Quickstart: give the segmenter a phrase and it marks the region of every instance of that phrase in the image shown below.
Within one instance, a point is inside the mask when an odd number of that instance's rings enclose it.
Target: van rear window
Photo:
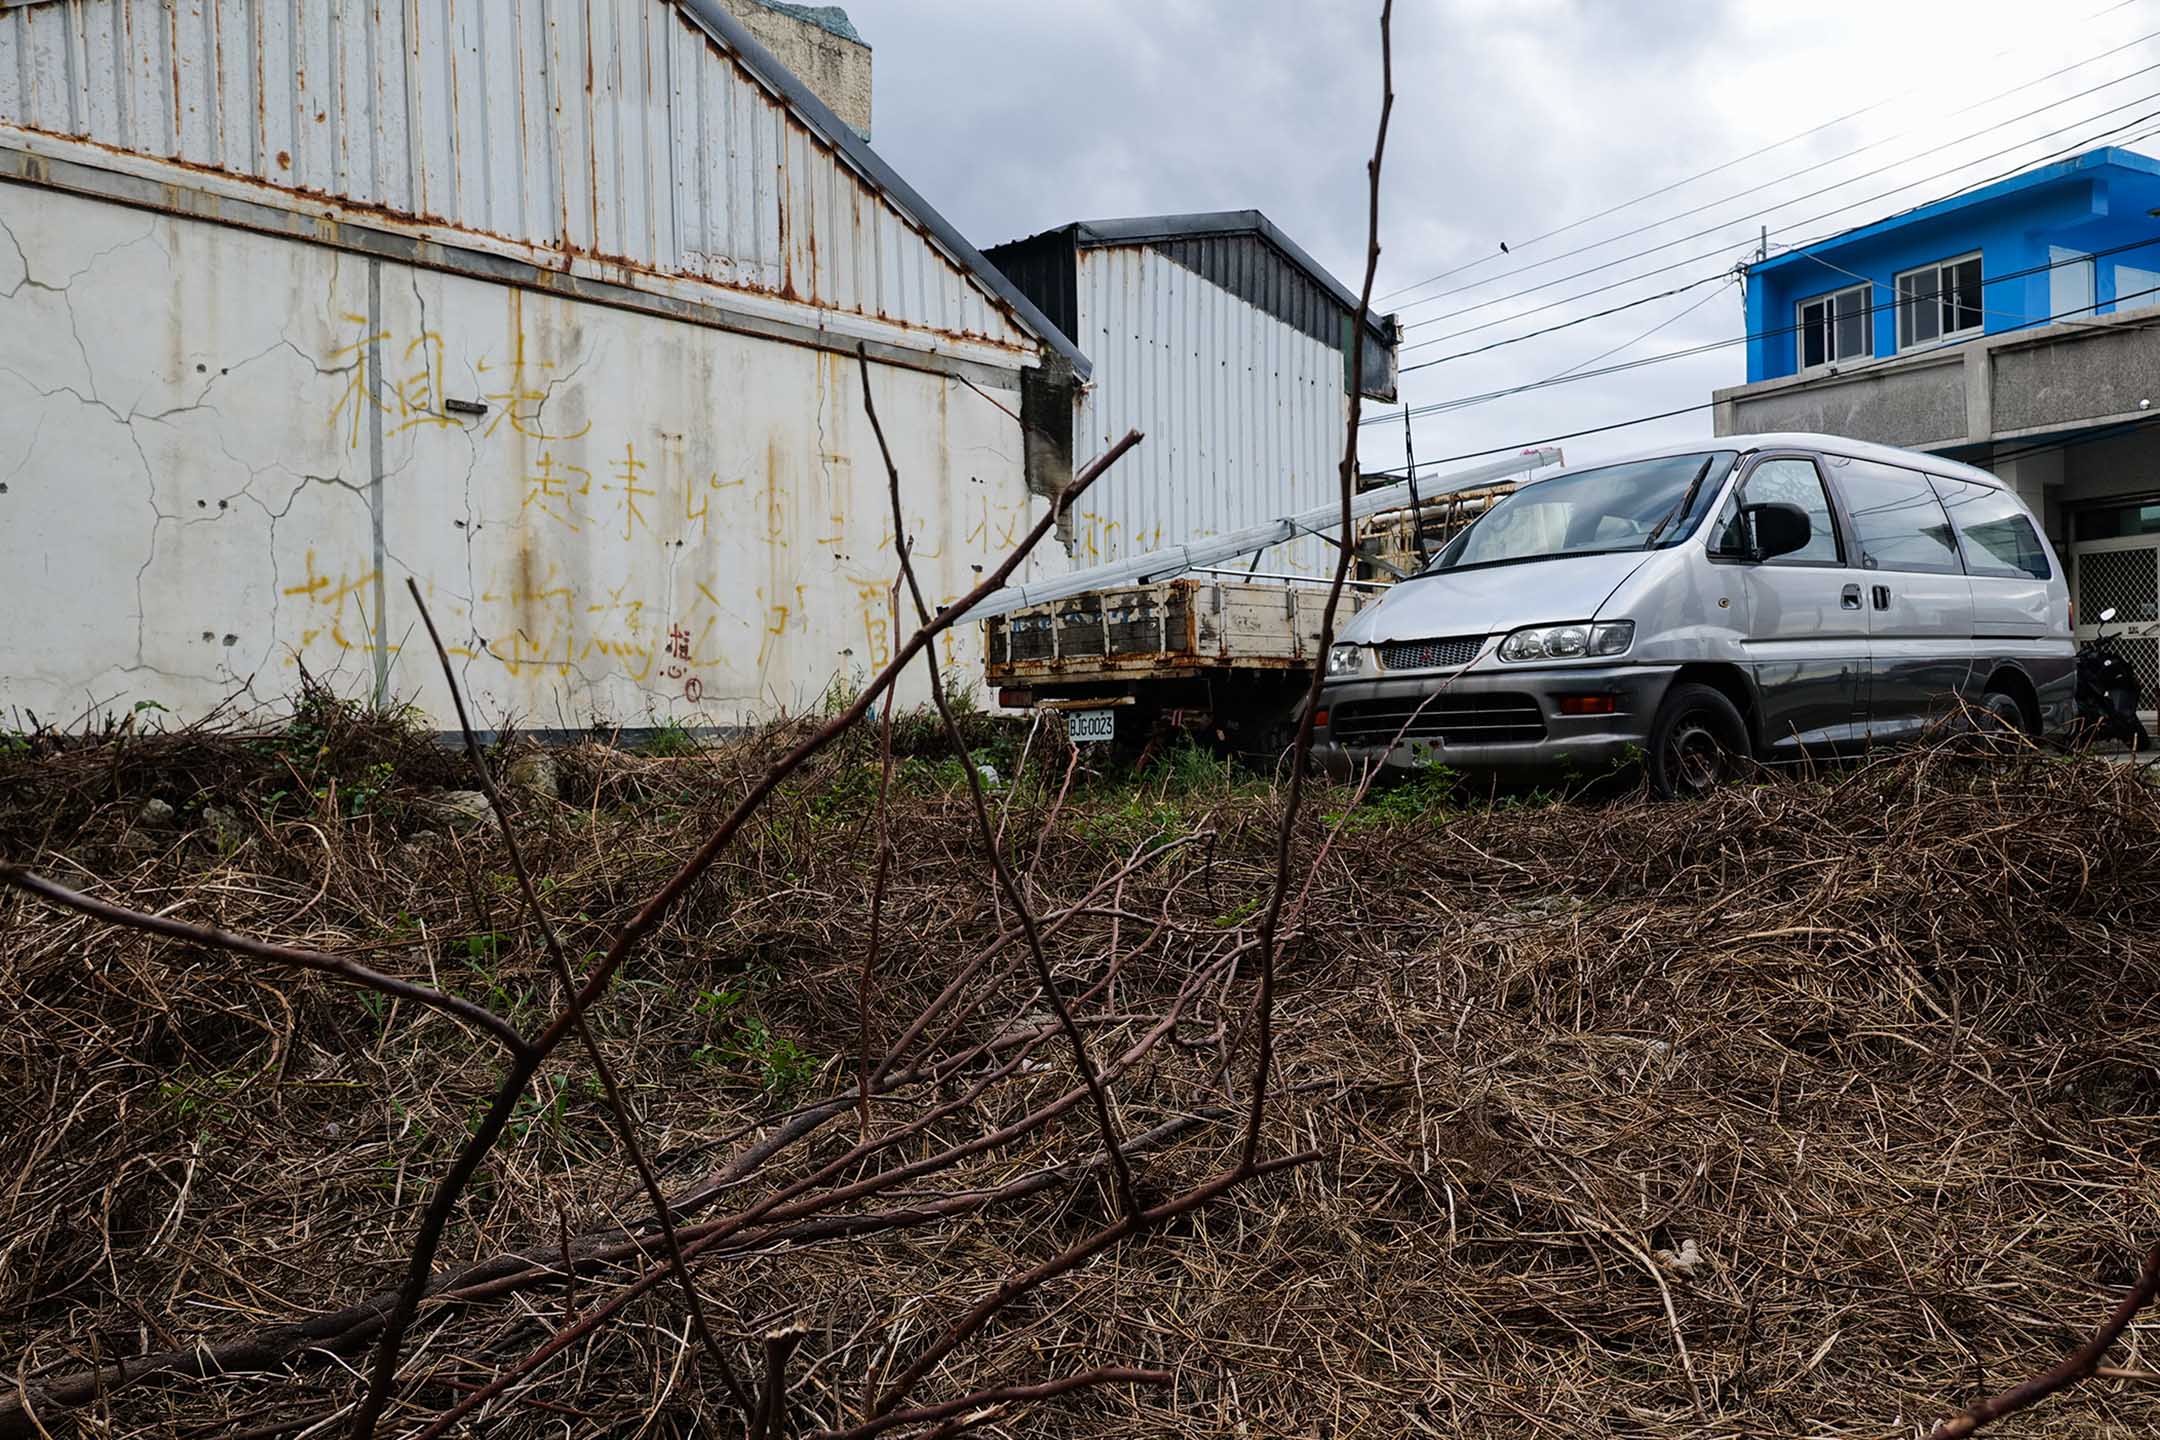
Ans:
[[[1846,460],[1835,481],[1853,520],[1864,568],[1954,574],[1962,569],[1950,524],[1926,477],[1913,470],[1856,459]]]
[[[1959,537],[1969,574],[2046,579],[2052,574],[2047,551],[2028,515],[2016,501],[2002,491],[1970,481],[1929,476]]]

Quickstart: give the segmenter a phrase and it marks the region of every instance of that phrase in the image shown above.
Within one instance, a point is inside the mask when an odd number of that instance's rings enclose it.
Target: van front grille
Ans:
[[[1474,660],[1484,644],[1484,636],[1464,636],[1385,643],[1378,646],[1382,668],[1396,671],[1462,667]]]
[[[1546,737],[1545,719],[1538,701],[1530,695],[1505,693],[1451,696],[1444,693],[1424,699],[1409,698],[1337,704],[1331,708],[1330,729],[1335,741],[1349,745],[1388,744],[1399,734],[1405,739],[1439,740],[1443,745],[1470,745],[1540,741]]]

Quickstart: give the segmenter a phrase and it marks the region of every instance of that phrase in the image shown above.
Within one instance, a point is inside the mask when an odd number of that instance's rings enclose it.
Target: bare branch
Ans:
[[[701,1341],[739,1409],[748,1414],[753,1400],[711,1329],[701,1297],[686,1266],[669,1206],[650,1167],[615,1072],[592,1035],[583,1008],[572,1002],[573,1027],[600,1081],[620,1138],[650,1206],[680,1281],[687,1311]],[[491,808],[525,906],[537,924],[566,998],[576,996],[576,981],[557,930],[541,902],[504,799],[473,728],[451,660],[415,579],[409,575],[406,584],[433,646],[458,719],[462,739],[475,777]]]
[[[1339,471],[1342,534],[1316,649],[1312,675],[1291,752],[1289,782],[1277,839],[1274,881],[1258,929],[1261,973],[1255,1002],[1257,1050],[1247,1126],[1243,1144],[1243,1166],[1251,1168],[1257,1156],[1273,1059],[1273,1009],[1279,926],[1290,883],[1294,834],[1312,745],[1316,713],[1351,557],[1352,504],[1357,473],[1364,379],[1364,344],[1379,256],[1381,173],[1393,103],[1391,25],[1393,0],[1385,0],[1379,22],[1382,60],[1382,99],[1374,150],[1368,165],[1369,189],[1368,242],[1365,272],[1350,342],[1353,358],[1345,448]]]
[[[791,1325],[771,1332],[764,1337],[765,1368],[763,1385],[750,1429],[751,1440],[774,1440],[782,1431],[786,1414],[787,1365],[789,1358],[809,1332],[802,1325]]]
[[[1125,1367],[1106,1367],[1034,1385],[1016,1385],[982,1390],[943,1404],[887,1414],[849,1429],[817,1432],[812,1440],[862,1440],[900,1426],[914,1424],[931,1424],[993,1406],[1054,1398],[1084,1388],[1110,1384],[1170,1385],[1175,1379],[1169,1372]]]
[[[394,1379],[397,1352],[428,1287],[434,1260],[452,1212],[483,1160],[500,1139],[527,1084],[638,946],[717,860],[749,820],[789,776],[858,722],[904,669],[943,632],[1004,583],[1080,494],[1142,439],[1133,430],[1077,476],[1045,514],[967,596],[916,630],[855,700],[770,765],[713,833],[624,924],[581,988],[535,1042],[517,1057],[485,1114],[434,1191],[420,1224],[398,1299],[381,1332],[367,1395],[351,1429],[355,1440],[370,1440]]]
[[[981,1082],[970,1092],[929,1111],[877,1142],[857,1146],[741,1213],[695,1227],[686,1233],[685,1257],[692,1260],[758,1223],[800,1220],[945,1169],[957,1161],[1001,1147],[1038,1130],[1077,1106],[1088,1093],[1079,1087],[1001,1128],[846,1186],[818,1194],[808,1193],[880,1150],[897,1145],[971,1103],[983,1090]],[[552,1336],[481,1389],[441,1415],[417,1438],[427,1440],[447,1432],[467,1413],[605,1323],[665,1279],[666,1264],[641,1274],[603,1306]],[[1138,1062],[1176,1025],[1186,1003],[1229,963],[1226,958],[1187,984],[1169,1012],[1118,1059],[1119,1069]],[[1024,1046],[995,1073],[1014,1073],[1026,1060]],[[1154,1212],[1156,1220],[1184,1212],[1174,1206]],[[835,1102],[843,1112],[849,1102],[842,1098]]]
[[[1319,1151],[1307,1151],[1232,1169],[1166,1202],[1122,1219],[1071,1246],[1068,1250],[1031,1270],[1007,1279],[923,1352],[885,1391],[876,1408],[880,1415],[886,1414],[946,1357],[1015,1300],[1147,1228],[1206,1205],[1248,1180],[1320,1160]]]
[[[0,865],[0,885],[11,886],[53,904],[106,922],[241,955],[280,966],[326,974],[395,998],[409,999],[487,1031],[515,1057],[529,1053],[528,1045],[509,1022],[471,1001],[383,973],[343,956],[275,944],[106,902],[65,887],[18,865]]]
[[[882,706],[879,727],[880,773],[875,804],[877,859],[869,919],[869,930],[858,983],[858,1105],[859,1139],[869,1139],[873,1080],[873,1000],[882,937],[883,911],[891,873],[893,850],[890,828],[890,788],[894,770],[893,719],[897,689],[888,689]],[[898,628],[896,612],[892,618],[894,631]]]
[[[2090,1340],[2055,1367],[1977,1405],[1932,1430],[1928,1440],[1959,1440],[1994,1422],[2034,1406],[2059,1391],[2096,1375],[2101,1361],[2139,1313],[2160,1297],[2160,1244],[2146,1254],[2138,1279]]]
[[[945,695],[942,677],[934,650],[926,654],[932,698],[950,741],[960,755],[981,839],[998,884],[1014,908],[1035,969],[1037,982],[1066,1036],[1096,1113],[1100,1141],[1112,1167],[1121,1204],[1127,1216],[1137,1215],[1142,1209],[1132,1174],[1123,1155],[1116,1126],[1102,1082],[1049,965],[1037,919],[1011,871],[988,814],[981,777],[970,760],[966,742]],[[900,476],[876,410],[866,349],[857,347],[864,407],[885,464],[900,571],[913,600],[920,623],[929,624],[931,613],[912,564],[902,505]]]

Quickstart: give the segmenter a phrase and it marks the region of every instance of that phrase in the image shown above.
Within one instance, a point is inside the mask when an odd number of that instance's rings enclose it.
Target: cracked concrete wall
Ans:
[[[834,683],[863,678],[889,654],[894,553],[885,484],[851,357],[25,186],[0,184],[0,612],[14,618],[0,642],[0,724],[74,723],[150,700],[191,718],[238,698],[241,709],[276,705],[297,687],[301,666],[345,693],[411,699],[447,725],[448,707],[404,580],[418,578],[485,720],[558,730],[601,724],[735,725],[812,707]],[[880,365],[872,371],[928,589],[945,600],[964,592],[1044,507],[1025,487],[1017,391],[977,392],[956,378]],[[961,680],[979,678],[978,632],[967,626],[940,650]]]

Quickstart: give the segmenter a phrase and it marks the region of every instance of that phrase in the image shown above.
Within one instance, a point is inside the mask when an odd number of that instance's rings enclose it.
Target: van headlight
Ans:
[[[1518,662],[1618,656],[1631,648],[1634,630],[1632,620],[1592,624],[1588,622],[1530,627],[1512,632],[1501,644],[1497,653],[1503,661]]]
[[[1356,675],[1362,671],[1364,663],[1364,647],[1353,643],[1342,643],[1331,646],[1327,660],[1326,673],[1329,678],[1338,678]]]

